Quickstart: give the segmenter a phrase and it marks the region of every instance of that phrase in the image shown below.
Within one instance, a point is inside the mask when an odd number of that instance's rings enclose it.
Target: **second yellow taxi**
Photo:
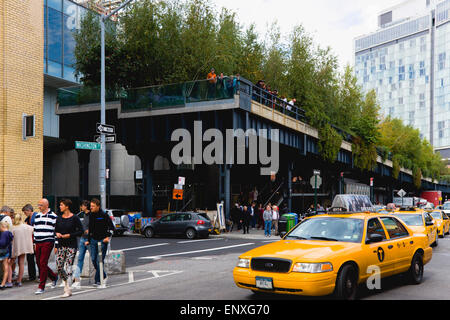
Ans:
[[[393,213],[393,215],[399,218],[415,233],[420,233],[426,235],[428,239],[430,246],[435,247],[438,245],[438,238],[439,236],[438,231],[438,227],[437,223],[430,214],[430,213],[421,209],[413,208],[401,208],[400,210]]]

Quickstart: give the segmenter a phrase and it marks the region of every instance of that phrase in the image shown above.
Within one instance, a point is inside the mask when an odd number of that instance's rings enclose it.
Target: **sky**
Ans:
[[[339,63],[342,68],[347,64],[354,65],[353,41],[356,37],[376,31],[378,14],[383,10],[400,3],[405,0],[315,0],[311,1],[303,0],[212,0],[218,8],[225,7],[237,13],[238,21],[245,27],[254,22],[262,40],[268,26],[277,21],[283,35],[289,34],[293,27],[299,24],[303,25],[307,33],[313,37],[316,43],[322,47],[331,47],[332,51],[339,59]]]

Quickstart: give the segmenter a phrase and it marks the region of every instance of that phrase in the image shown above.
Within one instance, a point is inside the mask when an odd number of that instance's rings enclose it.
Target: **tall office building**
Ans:
[[[425,0],[409,0],[383,11],[378,15],[378,30],[370,34],[361,36],[355,39],[354,43],[355,57],[355,71],[358,82],[366,92],[372,89],[376,90],[379,103],[381,107],[383,116],[389,116],[402,119],[404,123],[418,129],[422,137],[430,141],[436,150],[441,152],[443,158],[450,158],[450,25],[450,0],[441,1]]]

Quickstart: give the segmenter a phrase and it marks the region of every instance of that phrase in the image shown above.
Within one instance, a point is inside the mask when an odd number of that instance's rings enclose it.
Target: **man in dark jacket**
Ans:
[[[236,203],[234,208],[231,209],[230,213],[230,217],[232,222],[232,226],[231,227],[230,232],[233,231],[234,227],[236,226],[239,231],[240,229],[240,222],[239,224],[240,219],[241,211],[238,204]]]
[[[243,209],[241,216],[241,222],[243,226],[243,234],[249,233],[249,227],[251,219],[250,211],[248,210],[247,206],[244,206]]]
[[[95,284],[100,286],[100,273],[98,259],[98,247],[101,242],[102,262],[104,262],[109,242],[114,231],[114,226],[110,217],[100,207],[100,201],[97,199],[92,199],[90,205],[91,210],[90,214],[88,232],[88,239],[85,244],[90,246],[91,259],[96,270],[95,279]],[[103,279],[106,279],[107,276],[103,269]]]

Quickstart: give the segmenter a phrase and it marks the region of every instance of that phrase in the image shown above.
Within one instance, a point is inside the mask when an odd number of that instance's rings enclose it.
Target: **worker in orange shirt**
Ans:
[[[215,74],[215,70],[216,69],[212,68],[210,73],[207,75],[208,85],[208,94],[207,99],[215,99],[216,93],[217,75]]]

